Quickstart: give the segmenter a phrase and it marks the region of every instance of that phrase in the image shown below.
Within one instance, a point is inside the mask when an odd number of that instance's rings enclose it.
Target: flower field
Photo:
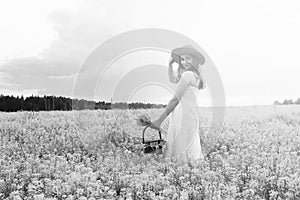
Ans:
[[[285,106],[227,107],[223,127],[213,133],[209,131],[212,109],[202,108],[201,125],[199,130],[203,151],[206,156],[205,160],[184,165],[164,161],[160,155],[142,154],[141,135],[143,127],[137,125],[135,117],[140,114],[150,114],[151,118],[157,118],[163,110],[108,110],[74,111],[32,112],[0,113],[0,199],[32,199],[36,200],[49,199],[78,199],[83,200],[104,199],[276,199],[300,199],[300,106]],[[149,130],[146,137],[152,138],[157,137],[155,130]],[[167,130],[168,119],[162,125],[163,130]]]

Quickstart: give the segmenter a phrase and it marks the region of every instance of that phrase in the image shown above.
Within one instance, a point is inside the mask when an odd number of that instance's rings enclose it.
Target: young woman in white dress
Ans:
[[[162,123],[168,116],[171,113],[168,130],[167,139],[167,147],[164,152],[164,158],[179,162],[180,163],[187,163],[192,160],[204,159],[204,157],[202,153],[199,132],[200,117],[199,108],[200,106],[199,101],[200,89],[203,89],[203,82],[201,74],[201,67],[204,63],[205,59],[203,55],[190,45],[186,45],[186,46],[172,50],[172,54],[173,58],[170,59],[169,66],[169,77],[170,81],[177,84],[174,95],[161,115],[157,120],[153,121],[150,127],[159,130]],[[178,76],[176,79],[173,73],[172,64],[177,61],[179,65],[178,72]]]

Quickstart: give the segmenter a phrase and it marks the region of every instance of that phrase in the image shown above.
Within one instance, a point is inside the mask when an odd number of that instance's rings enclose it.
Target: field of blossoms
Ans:
[[[275,199],[300,199],[300,106],[285,106],[227,107],[223,127],[213,133],[209,131],[212,109],[202,108],[201,125],[199,130],[205,161],[183,165],[164,161],[160,155],[142,154],[141,135],[143,128],[137,125],[135,119],[140,114],[148,114],[154,119],[163,111],[158,109],[144,110],[107,110],[73,111],[31,112],[0,113],[0,199],[32,199],[36,200],[49,199],[78,199],[82,200],[103,199]],[[155,130],[148,130],[147,137],[152,138],[157,137]],[[161,127],[167,131],[168,123],[168,117]]]

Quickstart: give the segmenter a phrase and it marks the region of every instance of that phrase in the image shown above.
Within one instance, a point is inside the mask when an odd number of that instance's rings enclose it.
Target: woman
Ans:
[[[164,153],[164,157],[172,160],[174,159],[178,162],[183,163],[187,163],[191,160],[196,160],[204,158],[202,153],[199,134],[199,123],[200,125],[199,116],[199,97],[200,89],[203,89],[203,83],[200,72],[200,65],[204,64],[205,60],[204,56],[190,45],[186,45],[186,46],[172,50],[172,57],[174,58],[169,61],[169,77],[170,81],[177,84],[174,96],[169,102],[165,110],[157,120],[153,121],[150,127],[159,130],[162,123],[168,116],[171,112],[167,137],[167,147]],[[178,78],[175,78],[172,68],[173,62],[178,62],[179,66]]]

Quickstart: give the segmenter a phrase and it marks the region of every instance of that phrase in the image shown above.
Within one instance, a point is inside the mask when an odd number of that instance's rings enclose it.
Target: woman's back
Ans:
[[[187,104],[186,106],[193,108],[199,107],[200,105],[200,91],[198,87],[199,81],[200,81],[195,73],[191,71],[184,71],[185,75],[183,77],[185,78],[189,85],[186,90],[181,100],[182,101],[181,104]]]

